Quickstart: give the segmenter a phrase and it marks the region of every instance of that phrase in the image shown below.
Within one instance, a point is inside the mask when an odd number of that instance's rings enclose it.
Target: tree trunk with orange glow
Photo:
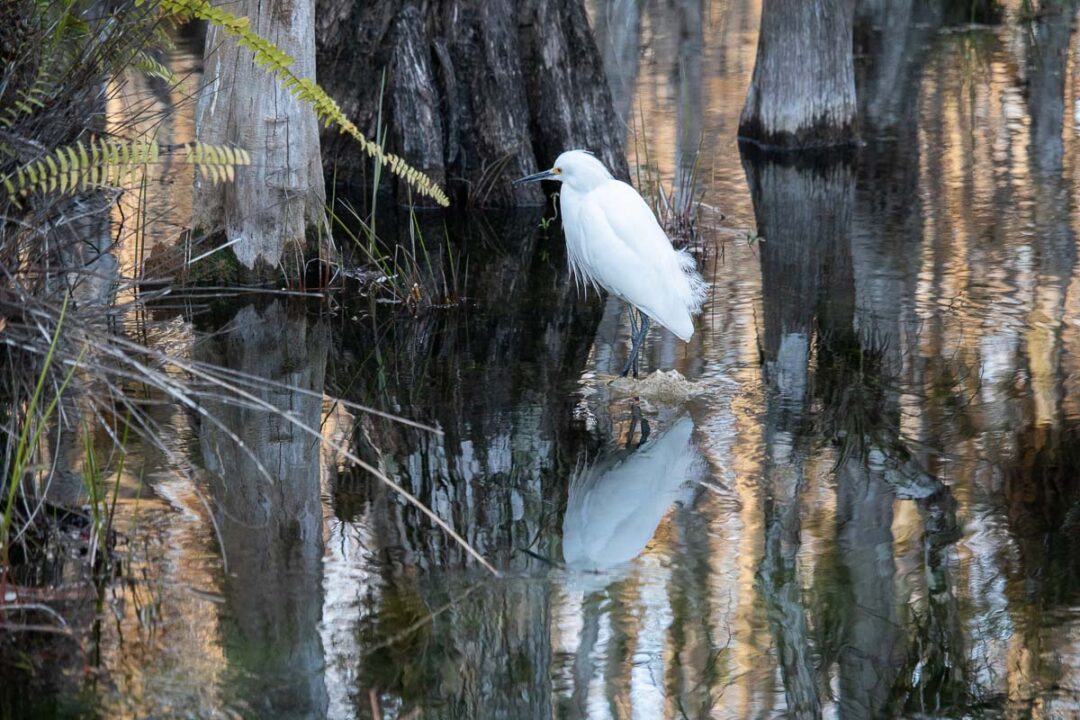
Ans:
[[[857,112],[852,47],[854,0],[763,0],[756,60],[751,83],[740,120],[739,136],[765,146],[797,148],[844,144],[855,141]]]
[[[276,277],[284,260],[304,257],[308,229],[324,223],[325,195],[317,120],[311,108],[294,97],[275,76],[254,62],[252,52],[210,23],[206,38],[204,86],[196,110],[196,136],[201,142],[239,146],[251,152],[252,164],[237,172],[235,182],[224,185],[197,178],[195,187],[193,227],[211,233],[223,232],[237,259],[257,278]],[[302,78],[315,78],[314,0],[243,0],[238,3],[214,2],[236,15],[249,17],[252,29],[294,58],[293,71]],[[289,274],[299,274],[297,262],[290,264]]]

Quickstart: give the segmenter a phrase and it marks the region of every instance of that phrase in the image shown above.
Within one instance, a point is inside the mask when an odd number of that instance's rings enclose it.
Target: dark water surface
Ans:
[[[648,368],[675,368],[695,384],[693,398],[632,397],[606,384],[629,350],[628,320],[617,303],[579,297],[568,280],[559,229],[540,232],[536,216],[482,217],[452,231],[468,304],[415,317],[359,297],[335,312],[279,298],[158,310],[150,342],[277,382],[254,391],[258,399],[321,431],[418,497],[504,574],[495,579],[400,495],[280,417],[224,404],[208,408],[217,423],[163,401],[157,420],[172,431],[165,448],[136,447],[126,468],[118,524],[130,570],[84,607],[101,609],[92,636],[54,651],[65,672],[48,691],[16,702],[17,712],[120,717],[608,718],[935,717],[1071,718],[1080,716],[1080,294],[1076,252],[1080,109],[1074,3],[1029,19],[1011,3],[997,25],[972,25],[917,0],[859,13],[857,35],[863,148],[813,160],[764,158],[733,141],[753,62],[760,2],[613,2],[597,2],[593,14],[641,185],[659,175],[669,189],[696,171],[705,189],[699,252],[714,289],[689,345],[657,330],[646,348]],[[434,425],[439,436],[328,402],[331,395]]]

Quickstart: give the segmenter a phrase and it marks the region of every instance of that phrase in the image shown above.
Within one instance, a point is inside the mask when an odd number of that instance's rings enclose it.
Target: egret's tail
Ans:
[[[692,256],[683,249],[675,252],[678,270],[670,285],[670,291],[662,305],[651,308],[644,308],[650,315],[685,342],[690,340],[694,332],[693,315],[699,312],[706,298],[708,286],[696,268],[696,264]]]
[[[679,267],[686,282],[684,288],[680,288],[680,295],[687,309],[692,314],[699,313],[707,295],[708,285],[698,271],[695,260],[686,249],[676,251]]]
[[[697,265],[686,250],[678,250],[674,255],[678,272],[667,272],[663,291],[657,302],[637,304],[637,308],[674,333],[682,342],[688,342],[693,335],[693,316],[700,312],[709,288],[698,271]]]

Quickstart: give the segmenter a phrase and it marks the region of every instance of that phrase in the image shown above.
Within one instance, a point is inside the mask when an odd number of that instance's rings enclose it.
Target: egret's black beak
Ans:
[[[553,169],[549,169],[514,180],[511,184],[516,185],[543,180],[557,176]]]

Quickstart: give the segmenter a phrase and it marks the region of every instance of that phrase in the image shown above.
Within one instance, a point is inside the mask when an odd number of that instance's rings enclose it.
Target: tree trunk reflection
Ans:
[[[758,575],[758,589],[768,610],[790,714],[799,717],[820,717],[825,675],[836,665],[841,717],[875,717],[887,714],[898,682],[908,682],[901,672],[908,649],[894,579],[897,574],[892,529],[896,499],[913,499],[927,523],[925,542],[939,549],[927,558],[940,557],[941,539],[954,537],[953,504],[944,486],[926,470],[901,435],[900,389],[909,361],[907,307],[912,249],[879,239],[882,226],[911,224],[910,210],[880,202],[882,187],[872,195],[876,202],[863,206],[857,182],[872,182],[878,148],[870,149],[858,175],[848,162],[768,156],[744,148],[743,162],[751,187],[761,245],[763,328],[761,347],[765,381],[765,553]],[[835,523],[836,549],[818,563],[808,599],[800,581],[801,495],[813,480],[807,473],[807,462],[816,456],[815,437],[835,447]],[[931,626],[943,611],[947,629],[955,615],[945,590],[930,613]],[[921,639],[955,648],[955,635],[933,631]],[[912,176],[900,173],[898,198]],[[938,654],[920,644],[922,658]],[[907,165],[917,175],[918,162]]]
[[[323,679],[323,652],[319,631],[322,603],[322,510],[319,478],[320,443],[296,424],[319,430],[329,334],[326,324],[308,319],[300,309],[277,299],[262,307],[247,305],[196,347],[196,359],[303,390],[315,392],[314,396],[270,386],[250,391],[259,399],[294,419],[252,407],[250,401],[207,402],[204,409],[222,425],[203,419],[199,431],[200,448],[209,475],[215,517],[229,571],[222,586],[228,608],[221,629],[227,654],[236,673],[235,682],[248,686],[247,697],[257,715],[289,718],[323,717],[328,698]]]
[[[765,554],[758,572],[758,588],[768,613],[785,690],[788,712],[795,718],[821,717],[821,701],[806,609],[803,603],[797,563],[800,540],[799,496],[806,483],[805,471],[811,391],[810,358],[818,312],[829,322],[831,302],[850,308],[851,264],[844,245],[849,239],[855,176],[846,161],[818,165],[765,156],[744,146],[743,160],[752,194],[758,231],[762,238],[761,261],[764,326],[762,354],[766,384],[765,415]]]
[[[1072,226],[1073,192],[1065,176],[1065,149],[1066,81],[1077,3],[1073,0],[1042,2],[1024,37],[1028,111],[1031,119],[1027,161],[1031,173],[1037,281],[1026,325],[1026,361],[1031,380],[1031,405],[1024,422],[1016,431],[1016,454],[1005,467],[1005,492],[1009,525],[1017,540],[1023,571],[1016,574],[1013,595],[1017,604],[1030,605],[1031,618],[1023,623],[1010,643],[1008,658],[1017,671],[1010,673],[1008,691],[1010,705],[1016,713],[1037,707],[1046,688],[1068,681],[1058,658],[1068,651],[1066,641],[1044,630],[1037,618],[1059,604],[1071,605],[1080,585],[1076,537],[1079,524],[1075,511],[1079,490],[1080,455],[1076,450],[1080,427],[1062,406],[1067,373],[1063,340],[1069,318],[1067,303],[1076,261],[1076,237]]]
[[[551,715],[551,654],[550,587],[521,579],[521,573],[543,574],[551,565],[521,552],[525,549],[556,562],[562,557],[557,531],[567,483],[586,438],[574,417],[573,381],[585,365],[601,311],[595,297],[585,303],[567,276],[561,239],[538,237],[534,218],[489,216],[460,229],[455,252],[466,253],[469,306],[415,317],[381,312],[346,327],[332,383],[350,398],[436,425],[443,436],[360,415],[357,444],[361,454],[426,503],[509,577],[500,581],[485,576],[446,534],[389,490],[359,471],[347,471],[333,486],[336,514],[348,522],[371,518],[376,546],[368,550],[385,560],[377,583],[362,602],[364,613],[357,628],[366,645],[378,647],[371,656],[349,659],[359,665],[363,685],[407,710],[417,707],[451,717],[545,717]],[[447,603],[449,607],[420,630],[407,629]],[[506,238],[516,238],[517,247],[505,247]],[[484,250],[468,256],[471,246]]]

